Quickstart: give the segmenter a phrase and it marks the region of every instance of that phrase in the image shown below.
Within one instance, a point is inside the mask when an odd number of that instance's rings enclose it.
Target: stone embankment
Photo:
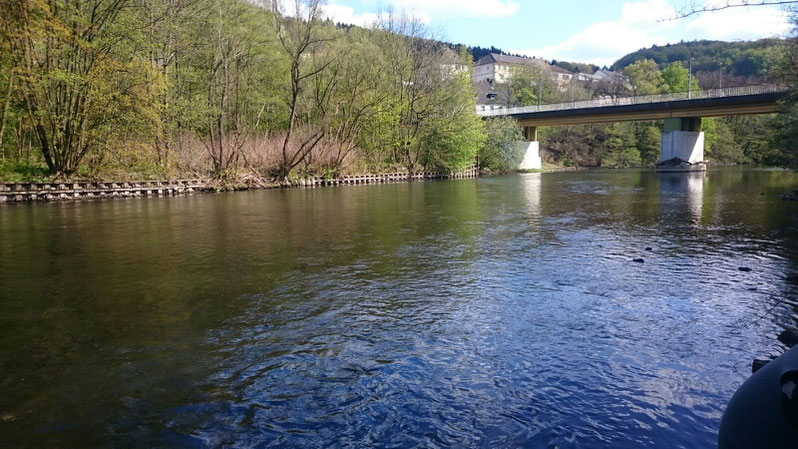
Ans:
[[[71,182],[52,182],[0,183],[0,203],[5,202],[63,201],[104,198],[181,195],[201,191],[207,187],[206,181],[196,180],[157,181],[119,182],[95,182],[91,181]]]
[[[479,176],[479,170],[475,166],[465,171],[454,173],[426,172],[413,174],[405,172],[399,172],[383,174],[371,174],[347,176],[333,179],[317,178],[313,178],[301,179],[293,183],[292,186],[307,187],[314,187],[344,185],[389,183],[440,179],[460,179],[475,178]]]
[[[296,187],[316,187],[346,185],[390,183],[439,179],[462,179],[478,177],[479,173],[475,166],[465,171],[456,173],[412,173],[402,172],[346,176],[334,179],[318,178],[301,179],[290,184],[270,183],[261,183],[254,185],[243,186],[234,185],[230,186],[222,185],[212,181],[199,179],[166,181],[106,182],[94,181],[66,182],[42,182],[0,183],[0,203],[68,201],[95,199],[170,196],[191,194],[199,192]]]

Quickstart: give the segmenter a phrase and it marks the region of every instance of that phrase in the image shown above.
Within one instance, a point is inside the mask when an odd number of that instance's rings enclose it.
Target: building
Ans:
[[[574,80],[575,74],[561,67],[554,65],[550,65],[551,75],[552,73],[552,79],[556,82],[558,86],[561,91],[567,90],[569,86]]]
[[[575,81],[575,74],[561,67],[549,64],[543,59],[514,56],[491,53],[481,58],[476,62],[473,77],[474,81],[478,83],[501,84],[506,83],[513,75],[522,71],[542,71],[548,74],[557,85],[560,90],[564,91],[568,89],[571,83]]]
[[[476,63],[473,78],[475,82],[499,83],[499,84],[507,82],[514,73],[532,68],[545,68],[548,64],[544,61],[539,59],[497,54],[491,53],[479,59]]]

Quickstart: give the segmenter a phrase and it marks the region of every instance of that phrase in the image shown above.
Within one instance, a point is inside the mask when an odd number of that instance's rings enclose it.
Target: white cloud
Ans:
[[[623,55],[651,45],[661,45],[669,42],[664,32],[677,26],[676,22],[663,20],[674,16],[677,11],[665,0],[648,0],[627,3],[622,6],[621,15],[617,20],[596,23],[571,36],[564,41],[537,49],[516,50],[518,53],[551,59],[585,62],[591,62],[601,65],[610,65]]]
[[[447,17],[458,16],[491,17],[504,17],[513,15],[520,10],[520,4],[512,0],[403,0],[396,2],[391,2],[395,6],[403,8],[407,10],[414,11],[432,16],[439,14],[445,13]]]
[[[511,16],[517,13],[521,7],[519,1],[509,0],[364,0],[363,3],[371,6],[373,11],[379,9],[383,10],[392,9],[404,12],[423,23],[430,23],[433,18],[478,17],[498,18]],[[331,0],[324,8],[324,16],[337,22],[366,26],[371,25],[378,18],[378,14],[374,12],[356,13],[354,8],[341,4],[335,0]],[[280,0],[284,2],[289,0]]]
[[[687,23],[688,39],[744,40],[751,40],[765,37],[782,36],[786,35],[791,29],[788,12],[782,9],[767,7],[751,7],[747,8],[735,8],[698,15]]]
[[[351,24],[366,27],[368,27],[377,22],[378,18],[377,14],[369,13],[356,14],[353,8],[343,5],[332,3],[324,6],[323,11],[324,17],[339,23]]]
[[[676,42],[701,39],[732,40],[748,40],[786,34],[790,29],[788,13],[777,8],[767,7],[735,8],[692,16],[686,19],[670,20],[677,15],[677,10],[667,0],[645,0],[625,3],[622,7],[620,17],[616,20],[593,24],[560,42],[540,48],[513,50],[518,53],[550,59],[589,62],[609,66],[622,56],[642,48]],[[709,5],[720,0],[710,0],[705,4]]]

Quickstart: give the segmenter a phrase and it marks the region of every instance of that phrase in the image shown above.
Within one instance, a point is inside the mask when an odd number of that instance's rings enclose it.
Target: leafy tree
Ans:
[[[453,172],[465,169],[474,164],[478,151],[484,144],[486,138],[483,121],[474,113],[476,102],[471,85],[470,74],[462,73],[455,76],[447,89],[436,92],[437,101],[442,105],[448,105],[437,109],[427,124],[427,131],[423,139],[423,166],[428,167],[445,169]]]
[[[601,157],[601,166],[611,168],[633,167],[640,166],[642,162],[639,150],[636,147],[636,141],[633,126],[629,123],[613,123],[607,127],[606,139],[604,143],[606,150]]]
[[[487,171],[499,173],[509,172],[518,168],[523,159],[524,154],[519,143],[524,140],[523,132],[517,121],[509,117],[499,117],[486,120],[486,140],[479,152],[480,169]]]
[[[635,145],[640,155],[640,164],[644,166],[653,166],[659,161],[660,153],[661,127],[655,122],[637,122],[633,124],[635,137]]]
[[[535,85],[530,71],[523,71],[513,73],[508,80],[503,86],[507,100],[508,107],[530,106],[538,104],[538,98],[537,89]]]
[[[694,76],[692,79],[692,88],[688,90],[688,86],[690,83],[690,77],[689,70],[680,63],[678,62],[672,63],[662,70],[662,77],[664,82],[664,86],[669,93],[675,93],[686,92],[689,90],[698,91],[698,80]]]
[[[655,62],[649,59],[645,59],[637,62],[624,69],[624,73],[630,80],[634,95],[649,95],[662,93],[668,89],[664,79]]]
[[[10,0],[2,3],[0,13],[3,17],[2,27],[9,38],[15,73],[19,75],[20,93],[24,100],[44,159],[50,171],[58,175],[68,175],[75,172],[86,155],[94,149],[109,145],[110,141],[130,131],[142,132],[158,114],[152,109],[153,95],[163,89],[161,79],[149,64],[131,55],[123,37],[128,33],[119,17],[127,5],[127,0],[100,0],[78,1],[52,0]]]

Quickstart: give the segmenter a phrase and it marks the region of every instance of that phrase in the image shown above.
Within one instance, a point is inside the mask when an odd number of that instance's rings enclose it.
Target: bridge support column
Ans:
[[[540,170],[542,167],[542,162],[539,151],[539,144],[537,136],[537,127],[524,127],[525,141],[521,143],[522,147],[522,151],[524,151],[524,157],[519,167],[520,170]]]
[[[704,134],[701,130],[701,118],[697,117],[690,118],[677,118],[665,119],[664,128],[661,137],[661,144],[660,161],[657,167],[658,171],[666,172],[691,171],[706,171],[706,164],[704,160]]]

